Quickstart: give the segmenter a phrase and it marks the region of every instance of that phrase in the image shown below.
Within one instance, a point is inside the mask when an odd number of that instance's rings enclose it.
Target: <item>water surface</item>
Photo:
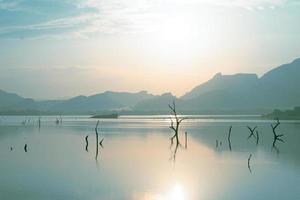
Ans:
[[[38,116],[0,116],[0,199],[61,200],[85,199],[90,200],[102,199],[143,200],[179,200],[188,199],[218,200],[287,199],[295,200],[300,199],[300,145],[300,123],[296,121],[282,121],[277,130],[279,134],[284,133],[284,143],[278,142],[275,150],[272,146],[273,137],[270,125],[274,121],[262,120],[255,116],[193,117],[182,124],[180,136],[182,147],[178,148],[175,161],[174,157],[174,148],[170,148],[170,137],[172,133],[170,129],[168,116],[125,116],[118,119],[102,119],[99,128],[99,139],[104,139],[103,147],[99,147],[99,153],[96,159],[95,130],[96,120],[85,116],[65,116],[61,125],[55,123],[56,117],[46,116],[41,117],[41,127],[37,125]],[[257,127],[260,137],[258,146],[254,138],[246,139],[250,133],[246,126]],[[231,135],[232,151],[229,150],[227,139],[228,129],[233,126]],[[186,130],[188,134],[187,148],[184,147],[184,134]],[[85,135],[89,141],[88,152],[86,151]],[[247,160],[252,153],[249,172]],[[27,143],[27,153],[23,150]],[[218,139],[218,147],[215,145]]]

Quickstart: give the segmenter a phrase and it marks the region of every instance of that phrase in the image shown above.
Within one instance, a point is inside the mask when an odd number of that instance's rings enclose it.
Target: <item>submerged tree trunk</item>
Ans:
[[[96,140],[96,152],[95,159],[97,160],[98,159],[99,145],[99,136],[98,131],[99,119],[98,121],[95,128]]]
[[[278,134],[276,133],[276,129],[280,124],[280,122],[278,118],[277,117],[277,122],[273,127],[273,124],[271,124],[271,126],[273,134],[273,145],[272,143],[273,149],[276,145],[276,142],[279,141],[284,142],[284,140],[280,138],[285,135],[283,134]]]
[[[88,139],[88,134],[85,138],[86,144],[85,149],[88,153],[88,144],[89,146]]]
[[[232,151],[231,142],[231,136],[232,126],[230,126],[228,136],[228,140],[229,150]]]
[[[188,119],[186,118],[182,118],[178,117],[177,113],[176,108],[175,102],[173,100],[173,105],[170,105],[169,103],[169,107],[171,110],[171,114],[173,115],[173,119],[171,116],[170,119],[171,123],[170,128],[171,129],[174,131],[174,135],[171,138],[171,146],[172,146],[174,138],[176,140],[176,144],[181,145],[180,143],[179,136],[179,129],[180,125],[183,120]],[[174,117],[175,123],[173,120]]]
[[[252,137],[256,138],[256,135],[255,137],[254,132],[257,127],[257,126],[252,129],[251,127],[247,126],[248,130],[249,128],[250,134],[247,139],[250,139]]]
[[[248,168],[250,172],[251,174],[252,172],[250,163],[252,156],[252,154],[250,154],[248,158]]]

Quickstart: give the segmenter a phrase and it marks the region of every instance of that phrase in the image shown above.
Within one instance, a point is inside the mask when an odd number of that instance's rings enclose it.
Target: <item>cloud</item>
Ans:
[[[73,17],[69,17],[57,19],[52,20],[41,23],[36,24],[24,25],[18,26],[14,26],[2,28],[0,30],[0,34],[2,34],[16,31],[23,30],[36,30],[55,29],[60,29],[78,26],[79,25],[88,23],[92,18],[93,20],[94,15],[90,14],[85,14],[87,15],[82,15]]]
[[[14,1],[12,0],[8,1],[4,0],[0,0],[0,10],[12,10],[18,7],[19,1]]]
[[[28,1],[10,1],[0,0],[0,14],[5,10],[10,10],[15,11],[7,17],[12,23],[1,25],[0,19],[0,38],[24,38],[39,37],[42,35],[51,36],[76,37],[87,38],[92,35],[103,34],[132,33],[149,32],[154,31],[159,28],[158,24],[168,15],[173,12],[183,12],[186,7],[195,8],[197,5],[200,9],[205,6],[229,7],[244,8],[249,10],[256,9],[272,8],[286,4],[290,1],[286,0],[189,0],[167,0],[163,1],[159,0],[69,0],[52,0],[38,1],[34,0]]]
[[[113,0],[111,1],[78,1],[77,4],[71,4],[68,6],[75,6],[76,8],[74,12],[71,16],[61,16],[59,19],[55,14],[47,13],[51,17],[47,17],[44,21],[37,23],[30,23],[14,25],[5,25],[0,28],[0,38],[11,38],[9,37],[17,38],[36,37],[41,34],[54,35],[58,35],[74,37],[87,37],[91,34],[99,33],[102,34],[110,34],[131,32],[140,30],[141,31],[146,31],[147,27],[152,27],[149,23],[153,23],[156,17],[149,10],[149,6],[152,6],[152,3],[147,4],[145,1],[141,4],[136,4],[131,0],[127,3],[119,1]],[[15,9],[23,10],[17,14],[26,16],[27,15],[32,14],[30,5],[26,4],[19,4]],[[39,8],[41,10],[47,9],[40,6],[33,12],[38,19],[42,12],[39,12]],[[59,2],[57,0],[57,7],[62,7]],[[66,10],[68,7],[64,6]],[[67,6],[66,2],[63,3]],[[14,16],[10,17],[14,18]],[[18,20],[18,18],[14,19]]]

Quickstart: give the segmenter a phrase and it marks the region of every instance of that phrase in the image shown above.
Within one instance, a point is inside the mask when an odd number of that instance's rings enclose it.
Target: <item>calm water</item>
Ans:
[[[170,137],[172,133],[169,127],[169,120],[163,116],[155,117],[151,116],[143,117],[135,116],[101,120],[99,128],[99,140],[104,138],[103,147],[99,147],[98,159],[95,158],[96,147],[94,129],[97,121],[84,116],[76,117],[63,117],[63,125],[55,125],[55,117],[42,117],[40,129],[37,125],[37,117],[31,116],[24,117],[0,116],[0,199],[7,200],[111,200],[214,200],[226,200],[281,199],[300,200],[300,122],[294,121],[282,121],[276,132],[286,134],[283,138],[285,143],[277,142],[277,149],[272,148],[273,135],[270,125],[273,121],[259,120],[253,116],[247,117],[243,116],[219,118],[203,117],[199,119],[191,119],[184,122],[181,128],[181,140],[183,147],[179,147],[174,161],[174,148],[170,149]],[[258,146],[254,138],[247,139],[249,133],[247,126],[258,126],[260,140]],[[228,130],[230,125],[234,126],[231,134],[232,152],[229,151],[227,139]],[[184,131],[188,131],[188,147],[184,148]],[[88,153],[85,149],[85,138],[88,134],[89,142]],[[253,154],[250,162],[251,174],[247,162],[250,154]],[[216,148],[216,140],[221,142]],[[27,143],[27,153],[23,150]]]

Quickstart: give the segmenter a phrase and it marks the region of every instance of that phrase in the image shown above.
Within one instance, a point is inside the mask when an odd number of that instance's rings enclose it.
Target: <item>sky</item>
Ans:
[[[220,72],[224,74],[245,73],[255,73],[260,76],[270,69],[300,57],[300,1],[296,0],[143,0],[0,0],[0,89],[36,99],[59,99],[71,97],[81,94],[90,95],[106,91],[125,91],[136,92],[144,90],[154,94],[161,94],[167,91],[180,96],[194,87],[208,80],[215,74]]]

